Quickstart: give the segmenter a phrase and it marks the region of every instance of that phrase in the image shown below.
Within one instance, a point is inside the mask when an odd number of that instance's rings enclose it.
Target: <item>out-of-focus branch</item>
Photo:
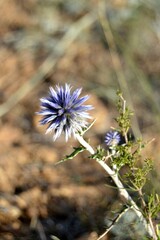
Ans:
[[[14,93],[9,98],[6,102],[0,105],[0,117],[1,117],[9,111],[21,100],[32,90],[41,82],[42,82],[45,77],[52,71],[58,61],[60,57],[62,57],[74,41],[80,34],[83,31],[94,23],[97,19],[97,15],[93,12],[87,14],[80,19],[72,25],[59,42],[59,43],[55,45],[55,47],[53,51],[42,64],[39,68],[36,74],[27,82],[23,85]]]
[[[106,15],[106,2],[103,0],[98,0],[99,19],[103,29],[105,37],[109,47],[109,50],[113,66],[119,85],[126,99],[132,110],[134,110],[133,104],[132,102],[131,95],[127,81],[126,81],[122,66],[120,58],[118,52],[117,54],[117,49],[110,25],[109,21]],[[140,137],[141,135],[141,134],[137,118],[135,117],[137,116],[133,116],[133,130],[134,134],[136,137]]]

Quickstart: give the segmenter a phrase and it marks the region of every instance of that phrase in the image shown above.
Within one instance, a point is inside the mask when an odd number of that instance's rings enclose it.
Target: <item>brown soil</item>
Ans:
[[[18,103],[2,116],[0,124],[0,227],[0,240],[48,240],[55,236],[63,240],[88,240],[97,239],[99,234],[105,231],[105,220],[113,205],[117,200],[117,191],[107,186],[106,183],[111,184],[110,179],[105,173],[94,161],[88,158],[88,154],[84,153],[74,159],[59,165],[54,164],[72,151],[72,147],[79,145],[73,139],[66,143],[63,137],[53,143],[51,135],[45,135],[45,128],[38,126],[39,117],[35,113],[39,108],[39,98],[47,94],[49,85],[68,82],[75,86],[82,86],[85,93],[91,94],[90,102],[96,108],[92,112],[93,117],[98,120],[86,136],[94,146],[103,143],[104,134],[114,123],[112,105],[99,99],[95,94],[97,75],[99,79],[103,84],[104,75],[108,72],[108,79],[112,74],[105,66],[111,67],[110,56],[105,53],[103,45],[97,40],[87,40],[90,33],[88,29],[85,37],[72,44],[70,50],[58,61],[56,66],[51,73],[40,81],[38,85],[29,92]],[[0,47],[0,103],[4,103],[19,89],[33,77],[53,47],[52,44],[57,43],[63,34],[63,24],[65,20],[66,26],[86,13],[83,8],[80,13],[63,11],[60,6],[53,8],[54,14],[47,12],[46,7],[38,1],[1,0],[0,5],[0,34],[1,38]],[[44,22],[50,17],[50,21],[56,21],[57,27],[51,24],[48,29],[43,26]],[[156,149],[159,149],[159,143],[156,141]],[[150,146],[148,153],[153,152]],[[110,239],[105,235],[104,240]]]

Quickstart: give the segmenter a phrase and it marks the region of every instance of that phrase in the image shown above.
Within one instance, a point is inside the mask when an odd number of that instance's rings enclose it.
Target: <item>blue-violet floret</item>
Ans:
[[[118,145],[120,143],[121,137],[119,132],[114,130],[112,130],[108,132],[105,137],[105,141],[106,145],[110,147]]]
[[[87,127],[87,123],[86,119],[91,118],[88,113],[87,111],[92,109],[93,107],[90,105],[83,105],[83,103],[90,97],[87,95],[79,98],[80,93],[81,95],[82,88],[76,89],[76,90],[72,92],[71,90],[71,86],[67,84],[64,85],[66,86],[57,86],[54,88],[50,87],[50,91],[48,96],[40,99],[41,103],[41,111],[38,112],[38,114],[43,116],[39,123],[43,125],[48,124],[47,130],[46,133],[53,131],[54,131],[54,135],[53,139],[55,140],[64,132],[66,140],[66,142],[70,136],[71,138],[71,135],[75,136],[76,133],[80,132],[84,129],[83,128]]]

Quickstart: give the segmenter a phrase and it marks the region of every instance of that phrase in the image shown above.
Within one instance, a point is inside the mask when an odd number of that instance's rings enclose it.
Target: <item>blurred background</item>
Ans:
[[[113,212],[122,207],[117,190],[107,186],[113,183],[103,170],[84,152],[73,160],[55,166],[55,163],[62,159],[65,155],[72,152],[72,147],[78,145],[72,138],[67,144],[63,137],[54,142],[51,135],[45,135],[45,128],[38,125],[39,117],[35,113],[39,108],[39,98],[47,95],[49,86],[68,83],[74,88],[83,87],[83,93],[91,96],[89,102],[96,109],[90,114],[98,120],[86,135],[92,146],[103,145],[104,135],[112,126],[116,126],[114,119],[117,115],[115,104],[117,89],[121,89],[128,104],[134,112],[134,116],[132,120],[133,132],[136,137],[143,136],[145,142],[155,140],[143,151],[143,155],[153,158],[155,170],[153,176],[150,176],[152,188],[159,192],[160,168],[159,160],[160,154],[160,141],[159,137],[160,129],[160,79],[160,0],[89,0],[0,0],[0,124],[0,240],[47,240],[51,239],[72,240],[94,240],[105,231],[105,227],[110,223],[109,219],[113,218]],[[140,233],[133,233],[129,227],[129,222],[114,230],[102,239],[136,239],[143,239]]]

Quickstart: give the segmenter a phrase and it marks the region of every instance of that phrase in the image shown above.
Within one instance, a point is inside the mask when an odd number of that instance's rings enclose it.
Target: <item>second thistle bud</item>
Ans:
[[[120,133],[118,131],[112,130],[108,132],[105,136],[105,142],[108,147],[111,148],[119,144],[121,139]]]

